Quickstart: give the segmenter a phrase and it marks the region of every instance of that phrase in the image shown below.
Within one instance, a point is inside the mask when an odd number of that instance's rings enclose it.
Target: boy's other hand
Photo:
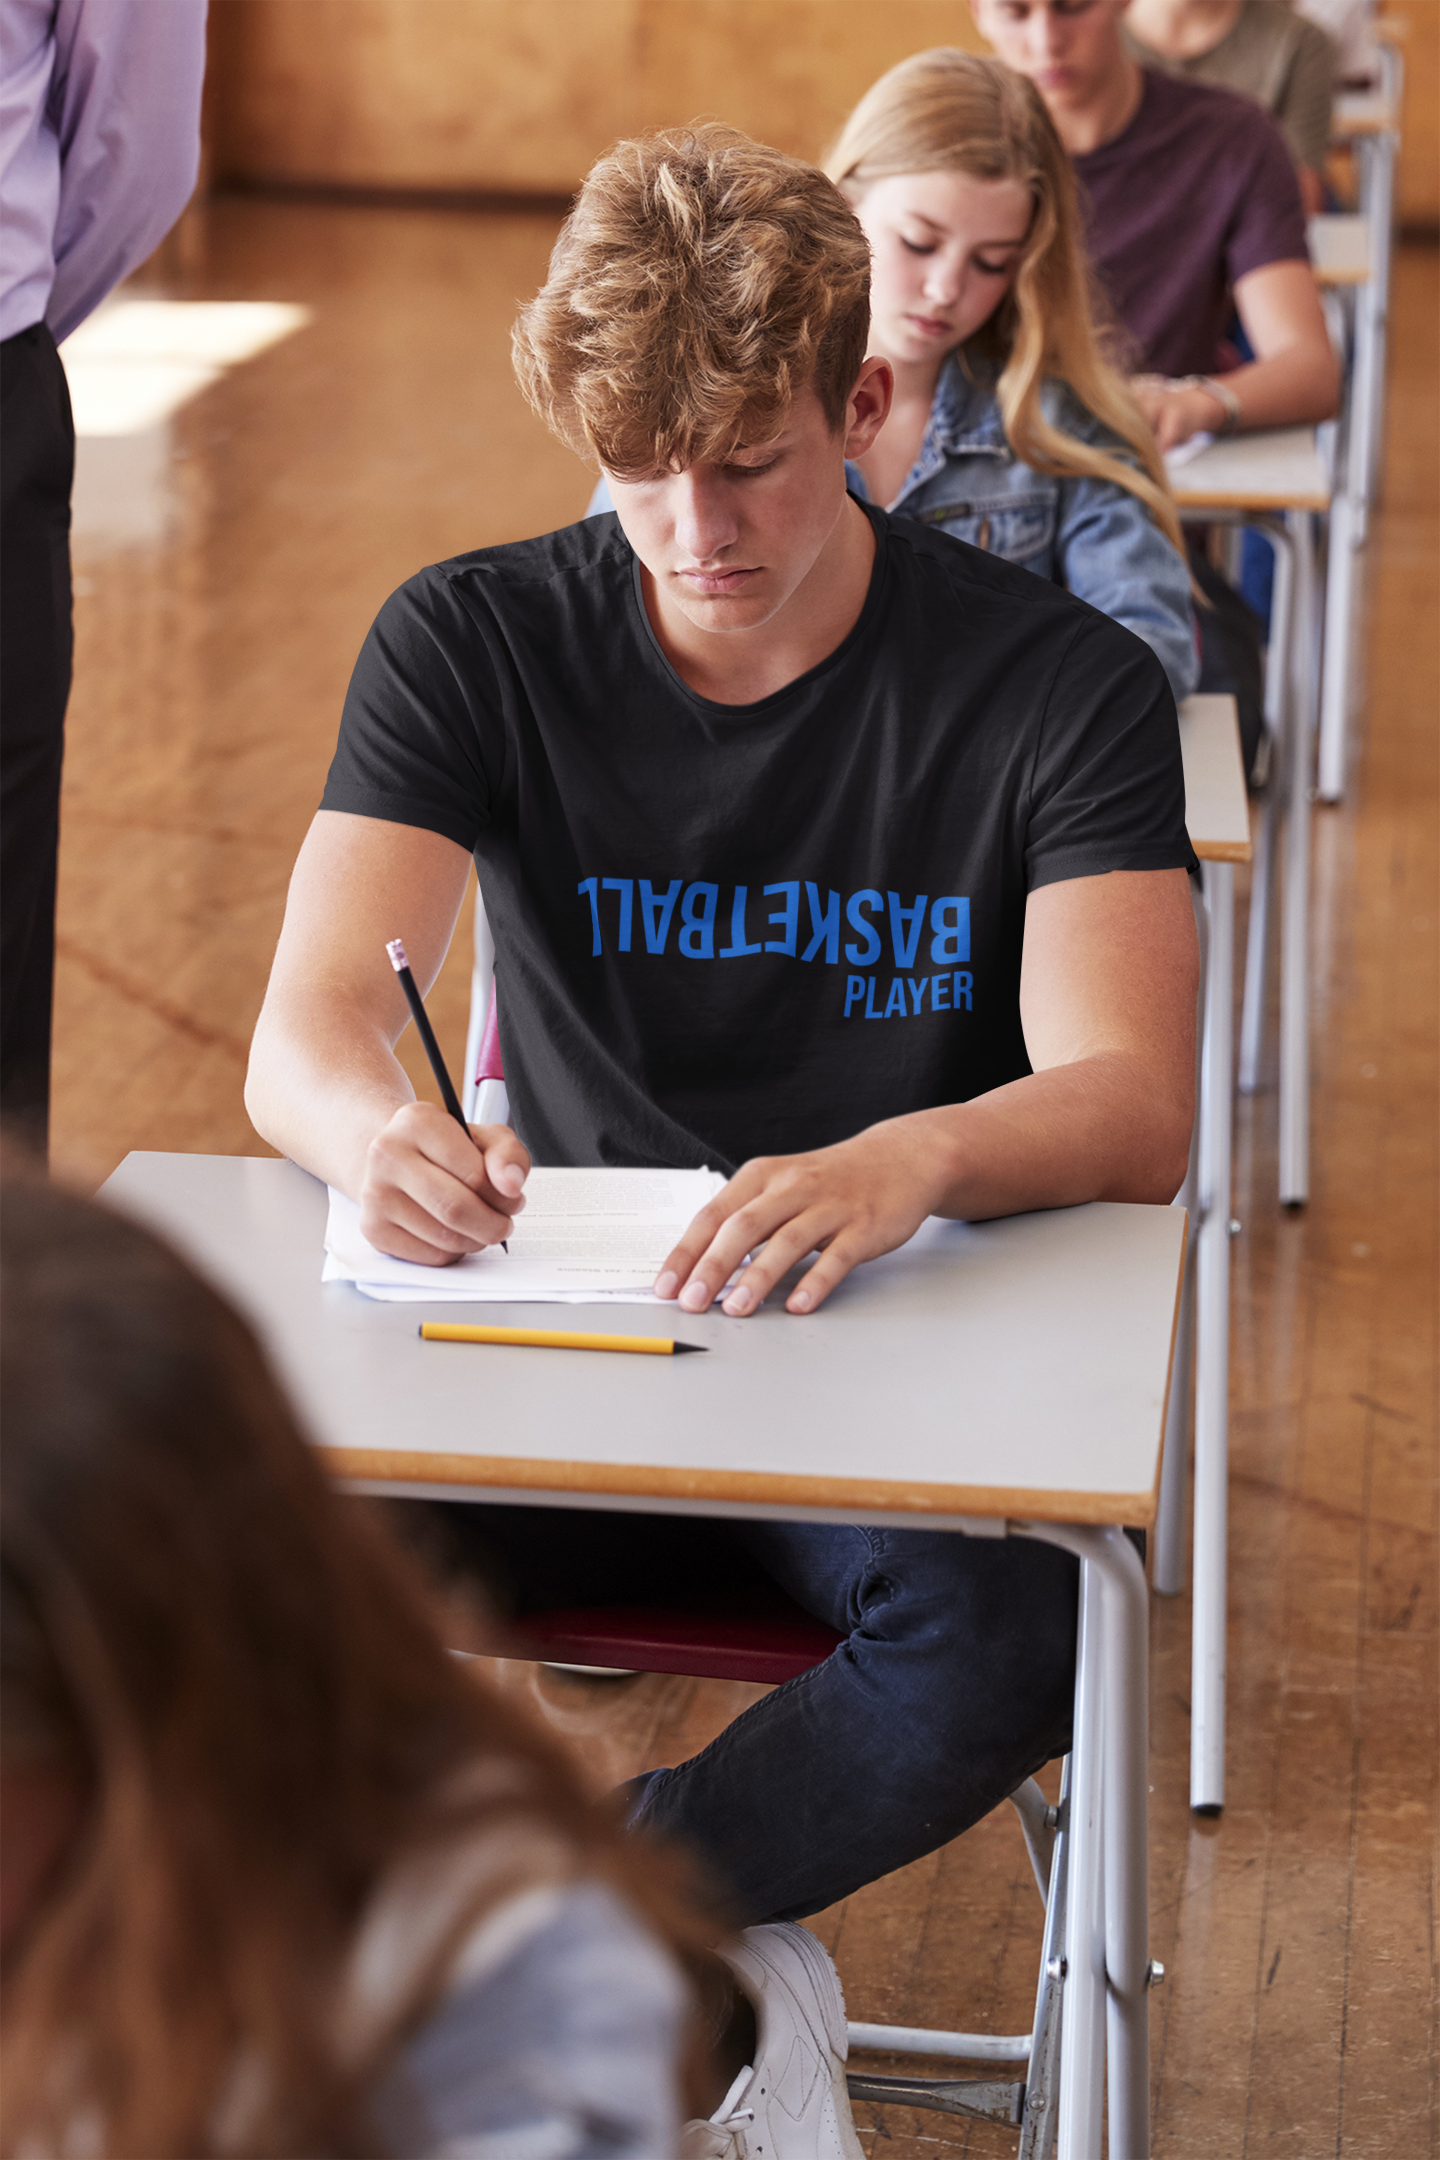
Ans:
[[[735,1318],[753,1312],[789,1269],[812,1251],[820,1255],[786,1299],[786,1310],[798,1314],[816,1309],[855,1265],[894,1249],[911,1237],[944,1196],[952,1173],[934,1137],[896,1121],[872,1128],[839,1145],[799,1155],[755,1159],[745,1164],[716,1199],[701,1210],[663,1265],[654,1287],[661,1298],[676,1298],[684,1311],[705,1312],[749,1252],[756,1256],[722,1299],[722,1311]]]
[[[437,1105],[416,1101],[401,1107],[369,1145],[359,1197],[361,1232],[377,1250],[408,1261],[441,1267],[508,1238],[514,1215],[524,1206],[523,1187],[531,1162],[527,1151],[507,1125],[470,1126],[468,1141],[456,1121]]]
[[[1160,376],[1139,376],[1132,379],[1130,387],[1146,419],[1152,427],[1162,455],[1201,431],[1213,431],[1223,427],[1227,417],[1226,408],[1220,400],[1202,388],[1182,381],[1176,382]]]

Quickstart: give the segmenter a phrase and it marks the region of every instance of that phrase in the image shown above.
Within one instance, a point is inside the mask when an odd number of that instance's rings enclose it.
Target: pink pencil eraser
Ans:
[[[386,949],[392,965],[397,973],[409,966],[402,940],[397,939],[387,942]]]

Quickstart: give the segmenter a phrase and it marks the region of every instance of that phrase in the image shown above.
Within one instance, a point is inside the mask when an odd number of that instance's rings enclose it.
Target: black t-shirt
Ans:
[[[816,668],[754,705],[719,705],[690,690],[666,660],[645,613],[637,562],[613,515],[422,570],[385,603],[354,669],[323,807],[432,830],[473,851],[495,939],[501,1044],[514,1124],[540,1163],[734,1167],[748,1157],[827,1145],[884,1118],[971,1098],[1030,1071],[1017,1007],[1026,892],[1046,883],[1110,871],[1190,866],[1176,713],[1161,665],[1138,638],[1049,582],[940,533],[870,508],[878,545],[867,600],[849,637]]]

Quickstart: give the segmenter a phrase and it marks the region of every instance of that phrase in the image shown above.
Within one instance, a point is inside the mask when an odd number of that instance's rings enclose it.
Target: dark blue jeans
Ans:
[[[699,1853],[739,1923],[802,1917],[946,1843],[987,1814],[1030,1774],[1069,1746],[1076,1642],[1077,1561],[1034,1541],[931,1532],[455,1504],[429,1511],[456,1560],[485,1574],[513,1613],[553,1606],[704,1602],[705,1585],[732,1594],[760,1573],[847,1637],[830,1658],[750,1707],[695,1757],[650,1777],[633,1819]]]

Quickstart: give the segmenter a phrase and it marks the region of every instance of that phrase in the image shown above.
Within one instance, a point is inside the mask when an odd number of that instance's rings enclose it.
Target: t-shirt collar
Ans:
[[[1157,107],[1163,107],[1167,90],[1173,81],[1185,79],[1172,77],[1152,67],[1141,65],[1142,87],[1141,98],[1125,127],[1117,134],[1100,143],[1092,151],[1075,154],[1072,160],[1077,172],[1093,171],[1114,153],[1128,157],[1131,143],[1137,132],[1144,136],[1159,119]]]

